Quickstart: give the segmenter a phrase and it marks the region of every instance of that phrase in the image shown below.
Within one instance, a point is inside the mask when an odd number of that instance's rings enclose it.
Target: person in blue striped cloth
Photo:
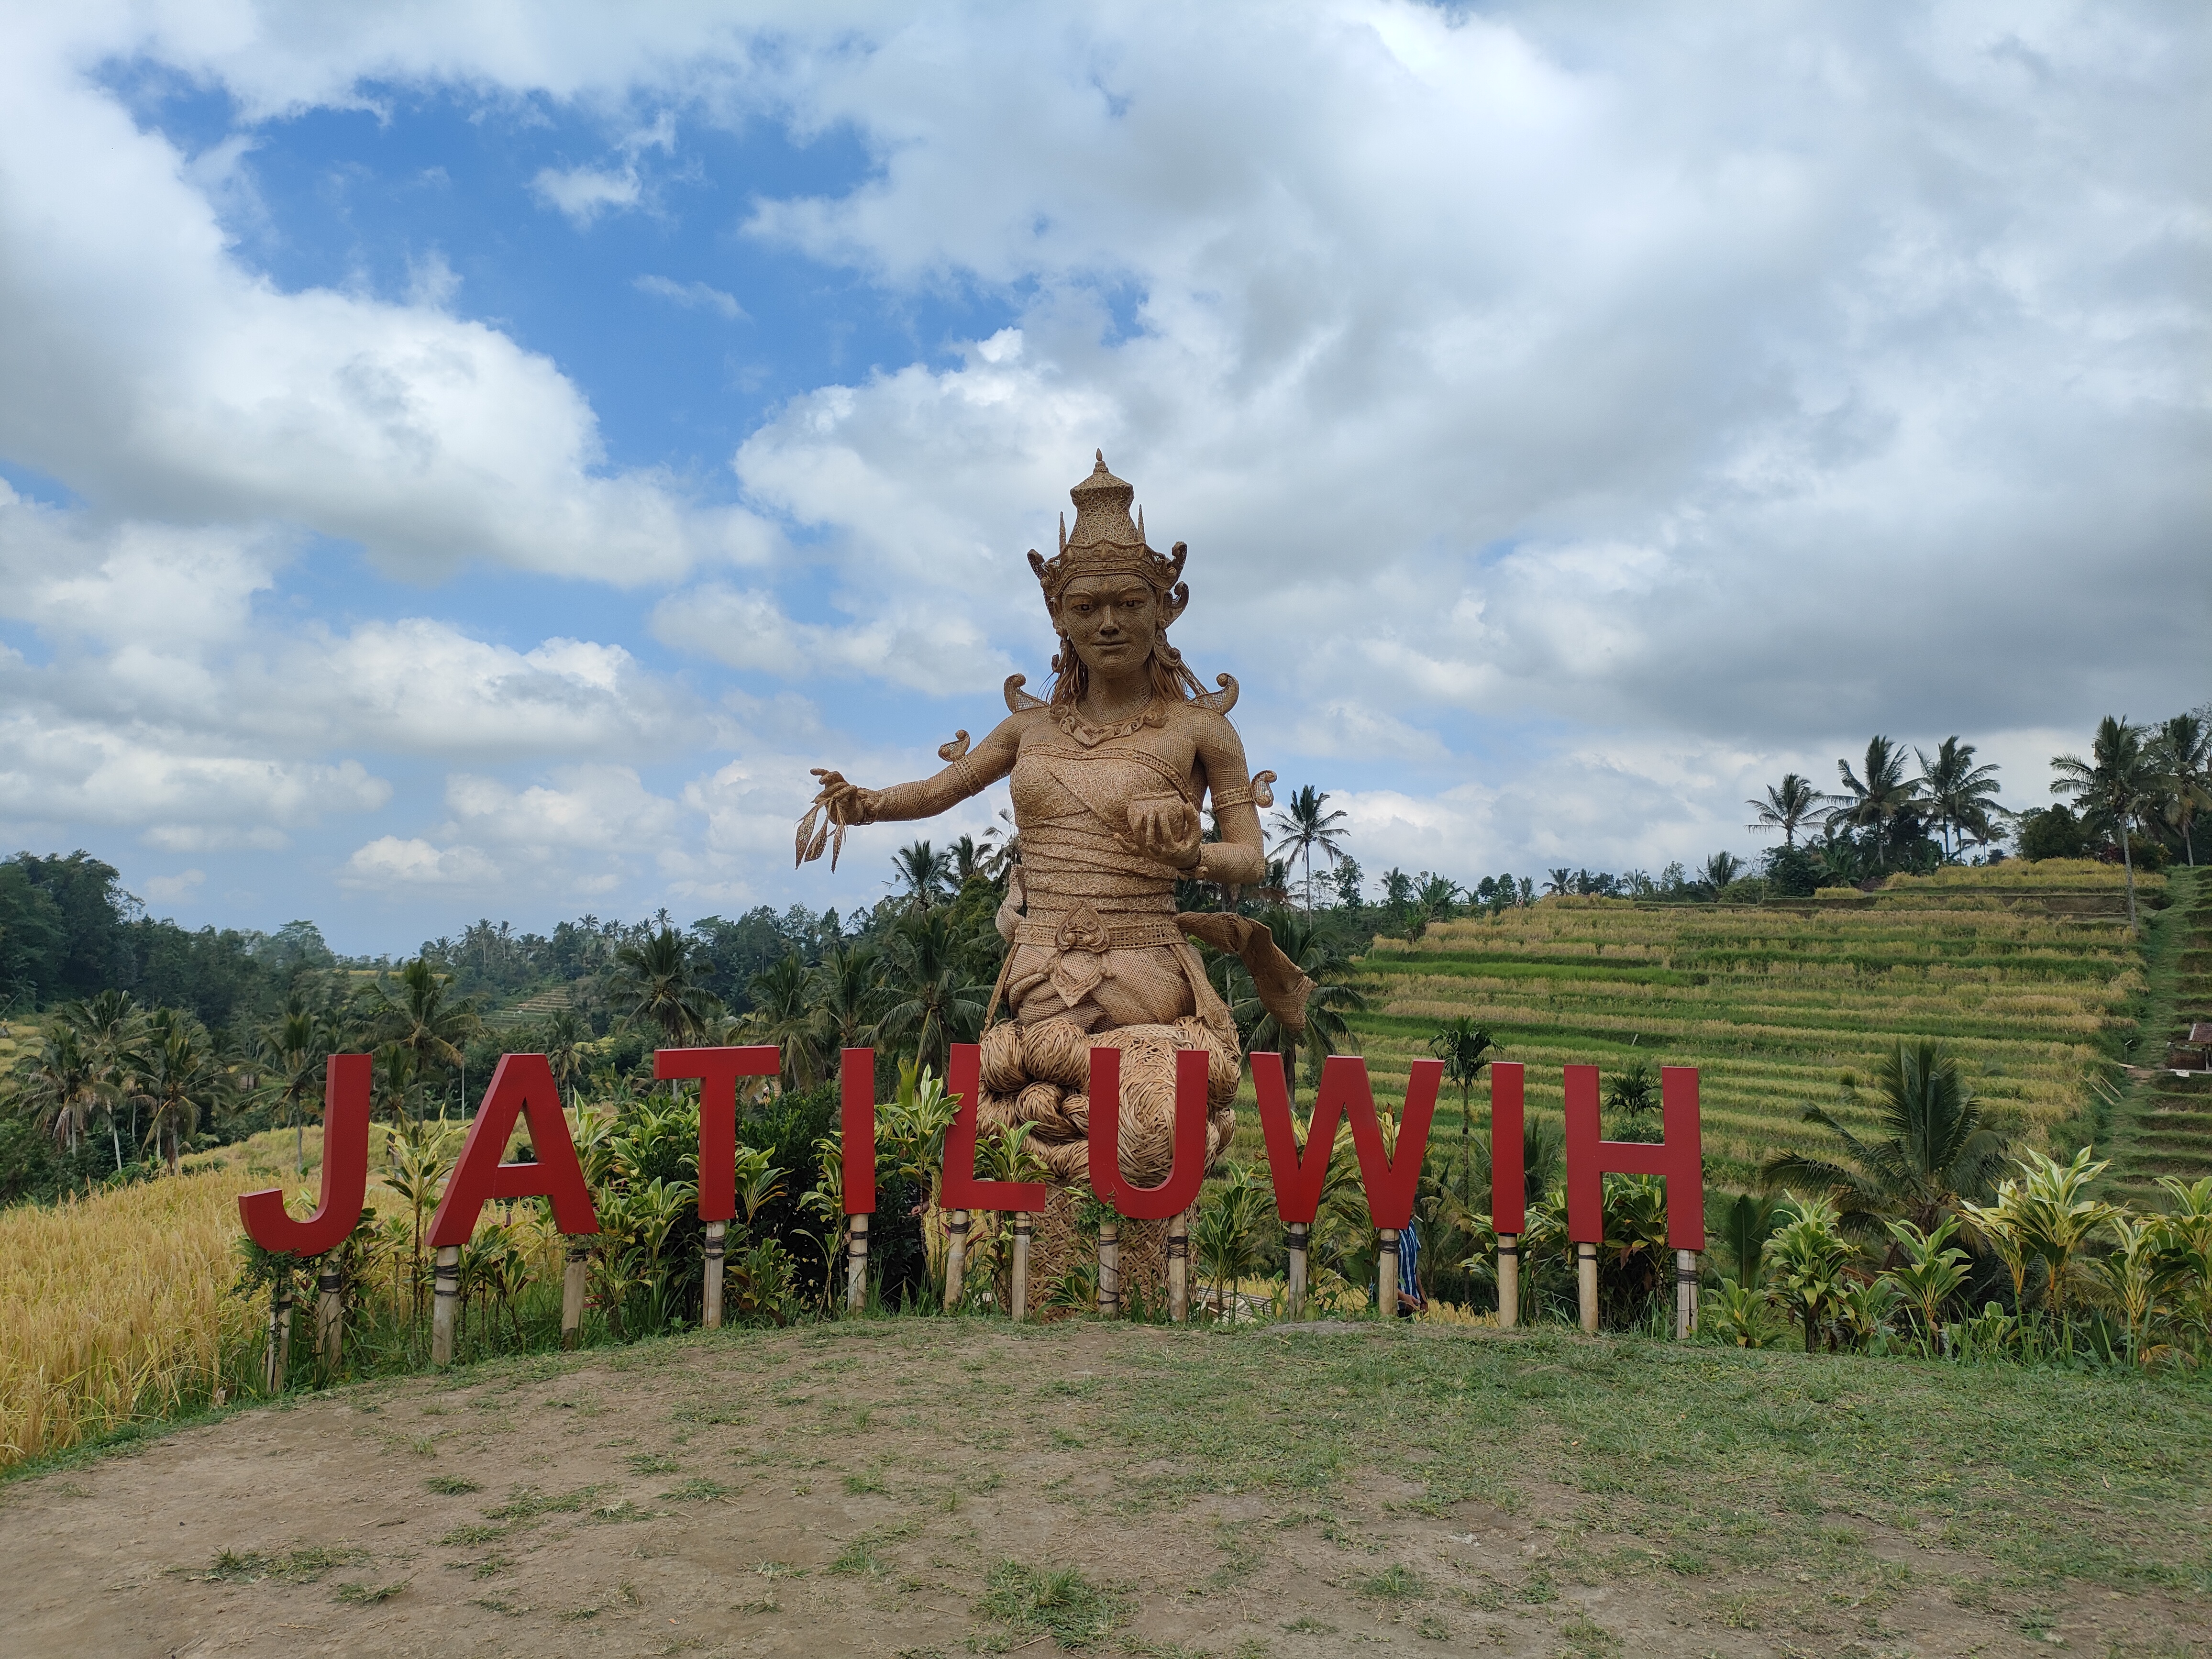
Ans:
[[[1418,1285],[1417,1270],[1419,1250],[1419,1243],[1414,1220],[1409,1216],[1407,1224],[1398,1234],[1398,1316],[1410,1317],[1426,1306]]]

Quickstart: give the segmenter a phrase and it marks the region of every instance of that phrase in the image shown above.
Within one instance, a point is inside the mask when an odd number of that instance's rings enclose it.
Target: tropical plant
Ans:
[[[2006,1155],[2006,1139],[1986,1123],[1957,1057],[1931,1039],[1899,1042],[1877,1062],[1870,1079],[1878,1092],[1881,1139],[1863,1139],[1826,1109],[1808,1104],[1801,1109],[1803,1120],[1826,1128],[1839,1143],[1844,1161],[1838,1162],[1793,1152],[1777,1155],[1762,1166],[1761,1181],[1770,1188],[1789,1183],[1824,1192],[1839,1206],[1844,1228],[1859,1237],[1878,1236],[1889,1219],[1901,1216],[1926,1230],[1966,1200],[1984,1199]]]
[[[1347,815],[1341,811],[1323,811],[1329,795],[1310,784],[1299,787],[1275,813],[1273,826],[1278,839],[1269,853],[1288,859],[1302,859],[1304,866],[1305,907],[1309,916],[1312,912],[1313,883],[1312,856],[1318,848],[1331,865],[1342,856],[1341,842]]]
[[[1565,866],[1550,870],[1542,890],[1546,896],[1566,896],[1573,892],[1572,871]]]
[[[1707,1328],[1718,1328],[1739,1347],[1760,1348],[1768,1346],[1767,1327],[1761,1316],[1767,1304],[1764,1294],[1755,1287],[1723,1276],[1705,1298]]]
[[[1632,1139],[1640,1136],[1647,1115],[1661,1108],[1660,1084],[1647,1063],[1638,1059],[1613,1076],[1605,1091],[1604,1105],[1632,1128]]]
[[[1231,1160],[1222,1166],[1222,1179],[1200,1205],[1190,1234],[1190,1245],[1214,1285],[1218,1318],[1233,1324],[1237,1317],[1237,1300],[1243,1279],[1260,1273],[1267,1264],[1261,1224],[1271,1204],[1271,1188],[1249,1166]]]
[[[370,991],[369,1018],[373,1042],[397,1044],[410,1054],[414,1075],[419,1079],[431,1064],[458,1069],[465,1062],[461,1045],[481,1029],[482,1023],[471,1002],[451,1000],[454,976],[439,973],[425,956],[404,963],[395,982],[381,976]]]
[[[1933,758],[1924,750],[1915,750],[1922,769],[1921,788],[1931,817],[1943,833],[1946,855],[1954,856],[1968,837],[1984,844],[1996,836],[1996,819],[2003,815],[1996,803],[1998,768],[1993,764],[1975,765],[1976,745],[1964,743],[1955,735],[1943,739]]]
[[[77,1033],[85,1060],[93,1073],[94,1101],[106,1115],[118,1171],[123,1168],[118,1118],[120,1104],[135,1098],[134,1071],[145,1017],[130,992],[111,989],[64,1008],[61,1019]],[[131,1139],[138,1139],[134,1110]]]
[[[1880,1351],[1904,1292],[1895,1280],[1887,1274],[1874,1279],[1846,1281],[1836,1303],[1835,1327],[1852,1349]]]
[[[1932,1355],[1939,1340],[1941,1309],[1965,1282],[1970,1259],[1966,1252],[1948,1243],[1960,1224],[1958,1216],[1948,1216],[1929,1232],[1906,1220],[1892,1221],[1887,1230],[1905,1259],[1886,1274],[1920,1316],[1921,1331]]]
[[[2193,823],[2198,813],[2212,810],[2212,723],[2197,713],[2172,716],[2156,730],[2152,743],[2154,762],[2160,781],[2160,816],[2182,837],[2186,861],[2193,866]]]
[[[884,1007],[874,1030],[879,1040],[944,1074],[951,1043],[977,1040],[990,988],[972,980],[967,969],[961,941],[950,913],[941,908],[910,911],[892,927],[884,947]]]
[[[228,1101],[230,1079],[205,1028],[187,1012],[159,1007],[149,1018],[137,1088],[150,1113],[144,1143],[164,1157],[173,1176],[204,1115],[212,1115]]]
[[[588,1028],[573,1010],[564,1009],[556,1012],[549,1020],[544,1035],[546,1057],[557,1085],[566,1097],[573,1099],[577,1085],[587,1068],[590,1053]]]
[[[825,1021],[817,998],[817,982],[798,952],[793,951],[767,969],[752,975],[746,988],[754,1006],[743,1022],[747,1033],[759,1041],[775,1044],[781,1051],[781,1076],[787,1087],[800,1089],[812,1086],[823,1075]]]
[[[1458,1086],[1462,1098],[1460,1127],[1463,1204],[1472,1206],[1472,1161],[1469,1140],[1471,1122],[1471,1091],[1497,1046],[1490,1033],[1468,1016],[1462,1015],[1434,1030],[1429,1040],[1430,1051],[1443,1062],[1444,1082]]]
[[[325,1066],[331,1048],[327,1029],[295,990],[288,1000],[286,1009],[269,1034],[269,1043],[276,1062],[276,1076],[271,1079],[275,1103],[295,1131],[295,1173],[304,1173],[304,1121],[310,1101],[319,1101],[325,1080]]]
[[[1875,832],[1877,862],[1886,864],[1887,844],[1899,817],[1915,810],[1921,797],[1921,781],[1905,776],[1904,750],[1886,736],[1878,735],[1870,739],[1863,762],[1864,778],[1856,775],[1848,761],[1839,759],[1837,764],[1844,791],[1828,798],[1835,805],[1832,818]]]
[[[2083,817],[2093,827],[2109,830],[2119,845],[2125,872],[2129,924],[2131,930],[2137,926],[2130,830],[2160,800],[2160,781],[2157,762],[2147,750],[2141,728],[2108,714],[2100,722],[2087,761],[2069,754],[2054,757],[2051,764],[2057,779],[2051,786],[2052,793],[2073,797],[2083,809]]]
[[[2177,1263],[2166,1249],[2166,1231],[2161,1217],[2146,1220],[2118,1209],[2106,1218],[2116,1247],[2112,1253],[2091,1263],[2093,1275],[2122,1312],[2130,1350],[2139,1364],[2148,1364],[2151,1356],[2147,1334],[2152,1308],[2160,1291],[2177,1276]]]
[[[719,1005],[704,983],[690,944],[672,927],[664,927],[641,941],[619,947],[609,988],[610,1000],[618,1012],[633,1020],[658,1027],[672,1046],[683,1043],[702,1031]]]
[[[43,1132],[58,1146],[72,1149],[84,1137],[93,1109],[101,1098],[99,1068],[74,1024],[57,1021],[46,1030],[36,1060],[31,1064],[22,1088],[22,1097],[35,1115]]]
[[[1745,866],[1741,860],[1729,852],[1723,851],[1713,855],[1706,862],[1700,873],[1702,884],[1711,890],[1717,897],[1741,873]]]
[[[899,849],[893,856],[894,873],[892,885],[903,896],[908,914],[926,913],[957,890],[955,856],[951,852],[935,850],[928,841],[918,841]]]
[[[1817,814],[1820,808],[1820,795],[1805,778],[1793,771],[1785,774],[1779,784],[1768,787],[1764,799],[1751,799],[1744,803],[1754,809],[1754,820],[1747,827],[1757,831],[1779,829],[1784,835],[1786,847],[1795,848],[1795,833]]]
[[[1766,1291],[1768,1301],[1802,1327],[1806,1352],[1812,1353],[1824,1325],[1831,1324],[1841,1311],[1845,1288],[1844,1271],[1854,1251],[1839,1230],[1837,1210],[1823,1198],[1800,1200],[1790,1195],[1795,1214],[1777,1229],[1766,1249],[1771,1260]]]
[[[2054,1316],[2063,1317],[2069,1267],[2075,1253],[2116,1213],[2113,1205],[2085,1196],[2087,1188],[2108,1167],[2108,1160],[2093,1160],[2091,1148],[2084,1147],[2063,1164],[2033,1149],[2026,1149],[2017,1161],[2018,1181],[2008,1180],[1999,1190],[1998,1206],[2010,1210],[2026,1245],[2047,1267],[2046,1304]]]
[[[815,971],[812,995],[824,1027],[824,1037],[831,1048],[840,1050],[865,1045],[870,1029],[878,1018],[883,1000],[883,953],[872,945],[841,942],[830,945]]]
[[[1781,1206],[1767,1194],[1744,1193],[1720,1210],[1717,1234],[1734,1258],[1736,1268],[1735,1279],[1747,1291],[1757,1288],[1760,1280],[1764,1250],[1783,1213]]]

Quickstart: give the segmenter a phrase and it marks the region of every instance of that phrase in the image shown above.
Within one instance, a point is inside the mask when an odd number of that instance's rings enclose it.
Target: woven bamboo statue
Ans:
[[[1005,684],[1008,716],[971,751],[964,732],[939,752],[950,764],[933,777],[875,791],[820,769],[821,791],[798,831],[800,861],[836,852],[849,826],[927,818],[1009,777],[1019,850],[998,926],[1010,945],[981,1036],[982,1127],[1032,1122],[1030,1144],[1061,1184],[1083,1182],[1088,1167],[1088,1050],[1106,1044],[1122,1050],[1120,1159],[1127,1178],[1149,1187],[1165,1178],[1171,1160],[1175,1051],[1198,1048],[1209,1053],[1209,1160],[1230,1143],[1241,1058],[1235,1026],[1189,941],[1194,937],[1243,957],[1263,1004],[1291,1030],[1301,1029],[1310,981],[1279,951],[1264,926],[1226,912],[1176,914],[1173,894],[1178,878],[1235,888],[1263,881],[1267,868],[1258,808],[1272,804],[1267,772],[1253,778],[1229,714],[1237,688],[1226,674],[1206,693],[1165,635],[1188,601],[1183,543],[1164,556],[1146,545],[1141,513],[1132,518],[1133,487],[1108,471],[1101,454],[1091,475],[1073,489],[1074,529],[1062,518],[1058,556],[1028,555],[1060,641],[1048,696],[1026,695],[1019,674]],[[1204,842],[1200,811],[1209,799],[1220,838]]]

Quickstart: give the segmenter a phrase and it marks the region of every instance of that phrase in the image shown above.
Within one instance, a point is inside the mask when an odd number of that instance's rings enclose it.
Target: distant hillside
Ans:
[[[1717,1182],[1739,1185],[1776,1150],[1824,1148],[1828,1138],[1798,1118],[1804,1103],[1823,1103],[1856,1127],[1874,1121],[1855,1094],[1881,1049],[1901,1037],[1940,1036],[1970,1058],[1977,1091],[2017,1130],[2046,1131],[2091,1108],[2094,1080],[2115,1075],[2118,1035],[2145,983],[2140,951],[2127,935],[2121,872],[2092,861],[2047,861],[1894,878],[1873,896],[1846,889],[1815,900],[1760,904],[1662,905],[1570,896],[1432,928],[1417,943],[1382,939],[1358,964],[1370,1011],[1350,1021],[1378,1077],[1401,1078],[1438,1023],[1465,1013],[1488,1027],[1504,1047],[1500,1057],[1528,1063],[1531,1110],[1558,1116],[1562,1065],[1595,1062],[1610,1073],[1637,1060],[1701,1066],[1705,1146]],[[2162,879],[2138,878],[2140,902],[2163,902]],[[1439,1135],[1456,1130],[1456,1103],[1440,1114]]]

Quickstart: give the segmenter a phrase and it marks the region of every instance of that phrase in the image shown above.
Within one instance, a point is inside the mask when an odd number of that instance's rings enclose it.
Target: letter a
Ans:
[[[556,1227],[564,1234],[592,1234],[601,1231],[561,1106],[559,1091],[545,1054],[506,1054],[501,1057],[431,1224],[428,1241],[435,1248],[465,1246],[472,1234],[483,1204],[491,1200],[543,1196],[551,1200]],[[499,1162],[518,1117],[526,1114],[538,1163],[509,1164]]]
[[[239,1205],[245,1230],[258,1245],[270,1252],[304,1257],[319,1255],[342,1243],[359,1223],[366,1190],[373,1059],[366,1054],[330,1055],[326,1066],[323,1158],[319,1208],[303,1221],[287,1214],[282,1188],[264,1189],[240,1195]]]

